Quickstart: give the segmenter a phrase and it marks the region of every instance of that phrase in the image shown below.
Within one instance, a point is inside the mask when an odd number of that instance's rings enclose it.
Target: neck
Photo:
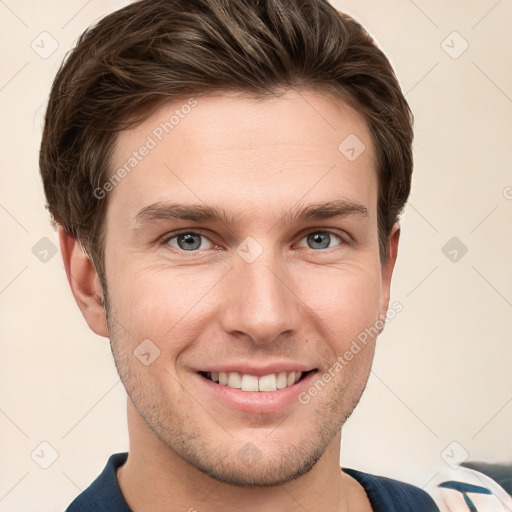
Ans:
[[[242,509],[246,512],[260,512],[262,508],[287,512],[306,510],[310,512],[330,511],[345,512],[357,505],[362,510],[371,510],[363,489],[358,483],[341,470],[339,463],[341,432],[336,435],[322,456],[309,472],[298,478],[278,486],[249,488],[234,486],[220,482],[201,472],[160,441],[151,431],[129,402],[128,409],[128,418],[130,445],[128,461],[116,472],[121,491],[130,508],[135,512],[167,512],[171,509],[193,512],[234,512]]]

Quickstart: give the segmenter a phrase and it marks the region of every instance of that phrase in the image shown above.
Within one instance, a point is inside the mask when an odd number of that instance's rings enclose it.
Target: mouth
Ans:
[[[272,392],[291,387],[305,379],[311,374],[317,372],[317,368],[307,371],[285,371],[259,376],[238,372],[210,372],[202,371],[198,372],[203,378],[218,385],[247,392]]]
[[[313,384],[318,368],[310,369],[302,364],[286,363],[282,364],[276,363],[265,366],[254,364],[245,368],[239,368],[227,364],[222,368],[209,367],[195,373],[200,394],[215,407],[219,406],[224,407],[231,411],[235,411],[247,414],[267,415],[280,414],[293,408],[301,412],[299,396],[307,390]]]

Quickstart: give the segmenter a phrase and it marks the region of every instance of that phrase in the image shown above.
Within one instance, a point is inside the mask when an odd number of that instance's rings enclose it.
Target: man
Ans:
[[[428,494],[407,484],[339,467],[341,428],[358,403],[369,376],[377,336],[384,327],[400,233],[398,219],[409,193],[412,168],[412,116],[389,62],[361,26],[323,0],[173,0],[142,0],[111,14],[83,34],[56,77],[49,100],[39,162],[49,209],[58,228],[63,259],[72,292],[91,330],[110,339],[115,363],[128,395],[129,454],[114,454],[97,480],[69,506],[68,511],[296,511],[438,511]]]

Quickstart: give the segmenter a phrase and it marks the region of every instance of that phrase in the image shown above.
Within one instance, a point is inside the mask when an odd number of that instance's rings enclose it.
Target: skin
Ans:
[[[355,408],[366,385],[374,355],[375,337],[307,404],[294,403],[274,413],[243,413],[215,400],[199,380],[197,370],[211,363],[286,360],[306,362],[323,376],[358,335],[386,314],[400,231],[396,224],[388,239],[388,260],[380,265],[377,229],[377,179],[374,148],[365,119],[340,99],[304,89],[263,100],[227,93],[198,97],[196,106],[108,195],[105,248],[106,289],[75,238],[59,229],[62,253],[72,291],[91,330],[110,339],[114,358],[128,395],[129,459],[116,473],[123,494],[134,512],[195,509],[216,512],[276,510],[285,511],[372,510],[362,487],[339,468],[341,426]],[[223,207],[233,223],[162,219],[137,223],[135,215],[149,204],[167,202]],[[141,125],[119,134],[112,167],[117,170],[145,141],[147,136],[185,102],[173,102],[162,107]],[[341,199],[366,208],[367,215],[356,213],[329,219],[298,220],[285,217],[301,206]],[[349,134],[355,134],[367,148],[354,162],[346,158],[337,147]],[[146,367],[133,352],[147,338],[161,351],[158,357]],[[249,264],[235,250],[248,237],[255,238],[263,252]],[[166,242],[177,230],[199,233],[197,248],[188,252],[176,237]],[[321,245],[309,235],[327,230],[333,234]]]

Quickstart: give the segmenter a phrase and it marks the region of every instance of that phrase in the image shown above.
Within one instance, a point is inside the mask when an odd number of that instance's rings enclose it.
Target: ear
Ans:
[[[103,305],[103,292],[99,277],[93,264],[83,250],[81,245],[77,239],[62,227],[58,226],[58,233],[61,252],[66,273],[71,290],[76,301],[87,323],[93,332],[101,336],[108,337],[108,329],[106,318],[105,309]]]
[[[382,276],[382,297],[381,301],[380,314],[382,318],[386,317],[387,312],[389,305],[391,281],[394,267],[396,262],[397,255],[400,235],[400,227],[398,223],[395,223],[388,238],[387,249],[387,258],[381,270]]]

